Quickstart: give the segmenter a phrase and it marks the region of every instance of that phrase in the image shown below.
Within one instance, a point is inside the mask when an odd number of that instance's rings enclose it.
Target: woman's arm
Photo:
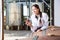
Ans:
[[[48,27],[48,23],[49,25],[48,18],[49,20],[47,13],[43,19],[44,22],[42,27],[41,30],[47,29]]]

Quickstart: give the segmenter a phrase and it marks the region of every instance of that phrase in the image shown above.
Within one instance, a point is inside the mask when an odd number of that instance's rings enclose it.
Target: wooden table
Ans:
[[[49,34],[54,35],[59,35],[60,37],[60,27],[52,27],[46,30],[46,35],[51,35]]]
[[[46,32],[46,36],[42,36],[42,32],[34,33],[33,36],[35,35],[39,35],[39,36],[38,40],[60,40],[60,28],[58,27],[51,27],[47,29]],[[23,40],[32,40],[32,36],[30,39],[29,37],[25,39],[20,39]]]
[[[60,36],[41,36],[43,37],[39,37],[38,40],[60,40]]]

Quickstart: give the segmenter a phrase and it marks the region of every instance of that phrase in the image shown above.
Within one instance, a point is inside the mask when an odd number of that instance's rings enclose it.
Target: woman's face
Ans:
[[[37,7],[32,6],[32,13],[37,14],[35,15],[39,14],[39,9],[35,8]]]

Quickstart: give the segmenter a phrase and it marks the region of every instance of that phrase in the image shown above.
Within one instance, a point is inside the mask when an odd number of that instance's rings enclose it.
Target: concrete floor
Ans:
[[[31,31],[27,31],[23,30],[19,31],[8,30],[4,30],[4,40],[14,40],[26,38],[32,33]]]

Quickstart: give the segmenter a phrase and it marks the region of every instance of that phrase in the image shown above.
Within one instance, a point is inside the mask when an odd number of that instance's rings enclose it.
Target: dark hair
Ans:
[[[35,6],[33,7],[37,7],[35,8],[39,9],[40,17],[40,21],[41,23],[42,13],[40,10],[39,5],[35,4],[31,7]]]

